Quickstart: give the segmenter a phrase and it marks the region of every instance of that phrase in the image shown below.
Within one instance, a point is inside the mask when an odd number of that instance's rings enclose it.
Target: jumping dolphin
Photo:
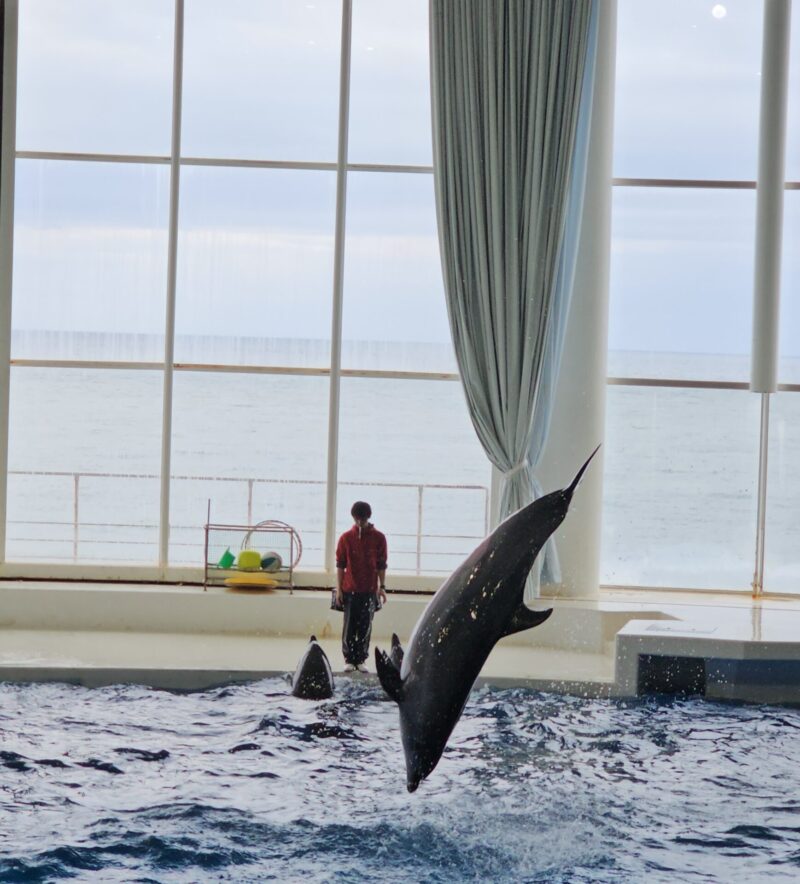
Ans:
[[[413,792],[434,769],[463,710],[474,683],[495,644],[504,637],[536,626],[548,619],[553,610],[533,611],[523,603],[525,582],[538,552],[564,519],[576,488],[597,447],[568,488],[547,494],[508,517],[463,562],[433,596],[416,625],[399,669],[386,652],[376,648],[376,671],[385,692],[399,704],[402,741],[405,753],[408,791]],[[397,655],[393,641],[392,656]]]
[[[331,698],[334,684],[332,671],[328,658],[313,634],[292,678],[292,694],[298,698],[315,700]]]

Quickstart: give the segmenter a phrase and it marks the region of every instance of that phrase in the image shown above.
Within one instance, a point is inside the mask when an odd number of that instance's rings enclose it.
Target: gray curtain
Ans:
[[[582,210],[597,35],[597,0],[430,0],[430,32],[434,167],[438,229],[448,312],[456,356],[472,421],[489,460],[504,474],[500,518],[529,503],[541,490],[533,473],[546,440],[570,300]],[[545,556],[544,580],[560,579],[552,543]]]
[[[0,0],[0,150],[2,147],[2,120],[3,98],[3,80],[4,58],[4,39],[5,17],[5,7],[4,0]],[[1,188],[1,180],[0,185]]]

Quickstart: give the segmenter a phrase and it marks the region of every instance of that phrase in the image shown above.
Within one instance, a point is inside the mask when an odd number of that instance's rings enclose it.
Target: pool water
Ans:
[[[251,684],[184,695],[131,686],[90,689],[64,685],[0,685],[0,881],[249,882],[615,882],[747,882],[800,880],[800,710],[710,703],[702,700],[614,702],[547,695],[523,689],[475,690],[437,769],[415,794],[407,794],[396,706],[384,698],[377,684],[339,680],[333,700],[309,703],[289,696],[286,680],[273,678]]]

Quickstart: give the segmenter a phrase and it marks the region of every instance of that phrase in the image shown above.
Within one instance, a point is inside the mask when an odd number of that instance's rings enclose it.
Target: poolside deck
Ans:
[[[235,593],[192,586],[180,587],[0,581],[0,679],[7,681],[63,681],[91,686],[119,683],[140,683],[167,689],[194,690],[293,672],[311,634],[319,638],[336,672],[343,666],[339,641],[342,616],[329,610],[329,593],[311,590],[265,593]],[[783,702],[800,702],[800,599],[776,599],[754,603],[748,596],[664,593],[655,595],[609,590],[594,600],[542,600],[541,607],[553,605],[555,613],[543,627],[505,639],[494,649],[482,672],[480,682],[504,686],[521,685],[543,690],[589,696],[635,696],[640,690],[640,667],[650,659],[704,660],[708,697]],[[405,643],[429,596],[395,593],[374,621],[373,645],[388,647],[392,631]]]
[[[160,688],[190,690],[259,679],[292,671],[305,650],[307,639],[271,636],[263,637],[240,635],[190,635],[178,633],[143,634],[114,632],[6,630],[0,633],[0,679],[8,681],[63,681],[90,686],[124,683],[140,683]],[[614,679],[614,655],[575,654],[559,649],[498,647],[483,670],[482,681],[500,685],[522,684],[546,690],[602,696],[607,695]],[[371,678],[375,675],[343,675],[339,640],[322,638],[321,643],[340,677]]]

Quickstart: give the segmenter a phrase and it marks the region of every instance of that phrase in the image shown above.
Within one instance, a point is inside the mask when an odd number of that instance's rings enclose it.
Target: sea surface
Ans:
[[[609,385],[603,443],[604,494],[601,581],[606,584],[746,590],[753,581],[761,397],[747,390]],[[12,368],[8,556],[21,561],[152,563],[157,557],[163,380],[159,370],[17,367]],[[171,454],[170,559],[175,565],[203,564],[203,528],[211,505],[211,521],[241,525],[276,518],[297,527],[303,543],[302,568],[323,567],[328,445],[329,385],[326,377],[179,371],[175,372]],[[339,431],[337,532],[348,527],[350,502],[360,498],[372,502],[375,522],[390,538],[390,572],[449,574],[487,532],[490,470],[473,430],[458,381],[347,377],[342,380]],[[796,516],[800,490],[800,393],[786,390],[771,397],[765,582],[768,591],[800,591],[800,527]],[[609,355],[610,376],[747,382],[748,357],[614,352]],[[180,344],[186,359],[235,364],[325,365],[329,355],[324,342],[198,339]],[[15,337],[15,353],[30,357],[158,359],[157,343],[144,336],[30,334]],[[357,369],[453,371],[452,356],[433,345],[351,344],[345,348],[344,364]],[[221,554],[231,537],[212,538],[212,558]],[[791,365],[782,380],[800,376]]]
[[[56,684],[0,685],[0,882],[179,882],[431,882],[647,882],[651,884],[797,881],[800,876],[800,770],[797,764],[800,710],[776,707],[727,705],[697,699],[614,702],[547,695],[527,690],[475,690],[437,768],[413,795],[407,794],[397,710],[376,685],[340,679],[333,699],[314,703],[291,697],[286,680],[275,677],[257,683],[180,695],[131,685],[91,689]]]

